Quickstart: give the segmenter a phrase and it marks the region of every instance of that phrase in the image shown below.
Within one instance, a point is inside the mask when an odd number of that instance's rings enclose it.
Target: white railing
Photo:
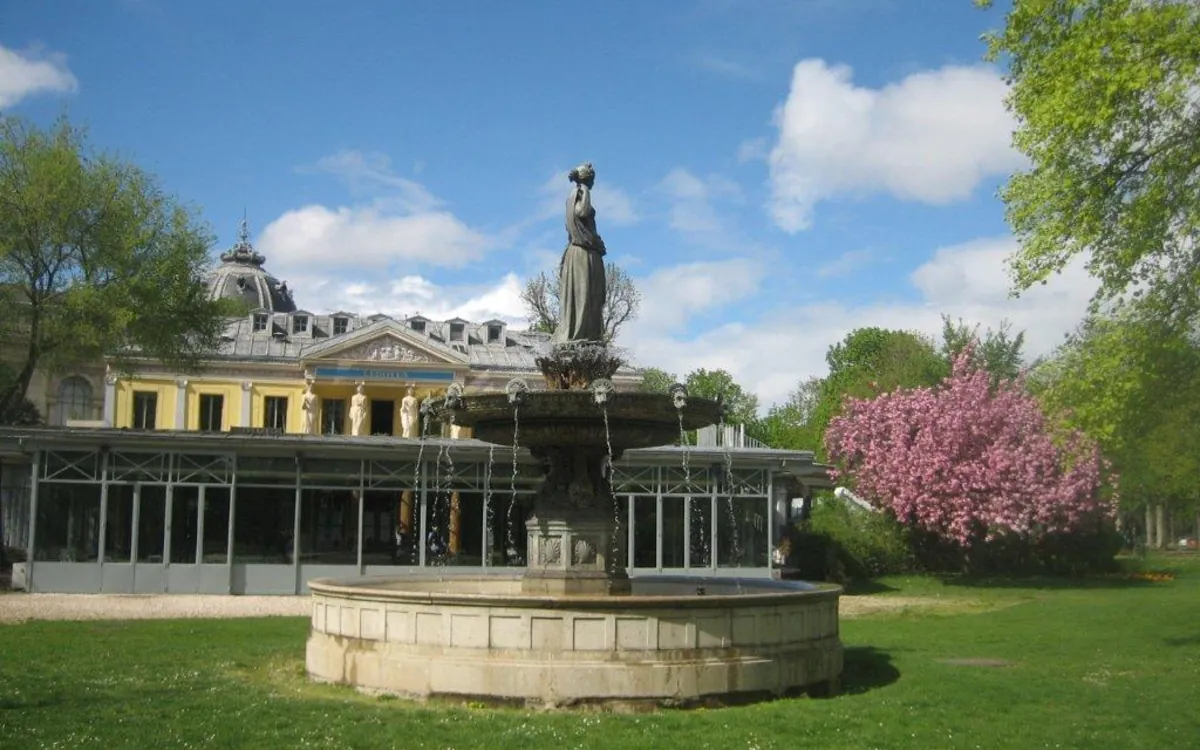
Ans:
[[[738,448],[765,449],[771,447],[746,434],[745,425],[738,424],[734,425],[713,425],[696,430],[696,447],[715,447]]]

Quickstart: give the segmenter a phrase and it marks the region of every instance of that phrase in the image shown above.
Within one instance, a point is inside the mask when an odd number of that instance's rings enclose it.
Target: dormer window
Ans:
[[[252,319],[252,332],[259,332],[266,331],[269,325],[269,315],[266,313],[254,313]]]
[[[465,325],[460,322],[450,322],[449,335],[450,341],[461,341],[464,339]]]
[[[292,334],[299,334],[308,331],[309,321],[309,316],[305,315],[294,315],[292,321]]]
[[[496,324],[489,324],[487,327],[487,339],[488,343],[497,343],[502,341],[503,331],[503,326]]]
[[[414,332],[423,333],[426,331],[426,324],[424,320],[414,319],[409,322],[410,327]]]
[[[332,331],[335,336],[344,334],[347,332],[349,325],[349,319],[345,317],[339,316],[332,319]]]

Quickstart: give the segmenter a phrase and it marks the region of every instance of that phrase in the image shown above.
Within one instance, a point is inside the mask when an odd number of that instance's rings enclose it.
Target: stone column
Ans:
[[[252,427],[252,393],[253,383],[249,381],[244,381],[241,385],[242,394],[241,397],[239,426],[248,427]]]
[[[413,532],[413,492],[410,490],[403,490],[401,494],[399,513],[398,533],[407,539]]]
[[[174,422],[174,429],[178,430],[182,430],[186,429],[187,402],[187,390],[188,381],[185,379],[179,379],[175,381],[177,389]]]
[[[115,427],[116,405],[116,396],[115,387],[117,380],[117,375],[107,367],[104,379],[105,386],[104,391],[103,414],[102,418],[106,427]]]
[[[461,503],[459,491],[452,491],[450,497],[448,547],[451,555],[457,555],[461,550]]]

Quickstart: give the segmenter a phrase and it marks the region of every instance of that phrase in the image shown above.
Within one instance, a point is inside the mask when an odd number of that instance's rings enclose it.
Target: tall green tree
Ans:
[[[672,384],[681,383],[687,388],[689,396],[711,399],[723,398],[726,410],[726,420],[732,424],[754,425],[757,421],[757,414],[759,403],[757,396],[744,388],[733,379],[732,375],[723,369],[709,370],[701,368],[694,370],[681,380],[671,373],[657,368],[645,368],[643,372],[643,378],[640,388],[643,392],[667,394]]]
[[[5,413],[24,398],[34,372],[41,366],[54,371],[109,355],[125,368],[136,351],[184,371],[194,369],[218,344],[228,306],[208,300],[202,278],[213,237],[195,217],[164,192],[152,176],[133,165],[89,148],[84,133],[63,120],[45,130],[17,118],[0,117],[0,290],[0,320],[5,321],[0,357],[13,364],[13,375],[0,391],[0,413]]]
[[[998,329],[987,328],[981,336],[978,325],[968,326],[961,318],[955,322],[947,315],[943,315],[943,339],[941,354],[950,363],[968,347],[972,346],[972,366],[990,373],[993,388],[1000,380],[1010,380],[1016,378],[1024,367],[1024,330],[1013,334],[1010,321],[1003,320]]]
[[[1013,175],[1001,193],[1021,248],[1011,260],[1012,274],[1018,291],[1046,281],[1076,256],[1086,253],[1088,270],[1102,282],[1097,301],[1147,292],[1155,304],[1147,308],[1164,318],[1187,319],[1200,307],[1200,95],[1200,4],[1192,0],[1013,0],[1002,30],[987,35],[988,58],[1007,63],[1011,91],[1007,103],[1019,122],[1013,144],[1029,159],[1030,167]],[[976,0],[978,5],[991,6],[991,0]]]
[[[1148,504],[1166,506],[1174,510],[1195,508],[1200,494],[1194,478],[1200,475],[1200,346],[1169,324],[1135,310],[1124,310],[1119,315],[1089,317],[1056,353],[1031,373],[1030,385],[1047,411],[1068,427],[1077,428],[1096,439],[1119,473],[1122,507],[1129,512]]]

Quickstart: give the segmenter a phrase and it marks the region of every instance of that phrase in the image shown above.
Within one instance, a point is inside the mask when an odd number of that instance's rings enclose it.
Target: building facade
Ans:
[[[4,542],[28,559],[14,569],[14,582],[34,591],[157,593],[304,593],[307,579],[329,575],[377,574],[432,567],[474,572],[524,565],[525,520],[542,472],[528,451],[481,443],[465,429],[412,419],[412,406],[458,382],[467,391],[500,390],[515,376],[541,387],[535,359],[542,336],[510,330],[504,322],[314,313],[297,306],[287,285],[267,273],[243,226],[240,238],[209,279],[210,295],[245,300],[249,314],[229,321],[219,349],[197,374],[183,374],[146,359],[129,374],[105,369],[97,390],[94,373],[71,373],[43,380],[56,395],[47,428],[0,428],[0,493]],[[808,452],[774,450],[727,437],[700,444],[630,451],[616,463],[614,520],[622,530],[629,570],[771,575],[773,546],[787,520],[789,499],[829,482]],[[638,372],[623,368],[614,379],[619,391],[638,387]]]

